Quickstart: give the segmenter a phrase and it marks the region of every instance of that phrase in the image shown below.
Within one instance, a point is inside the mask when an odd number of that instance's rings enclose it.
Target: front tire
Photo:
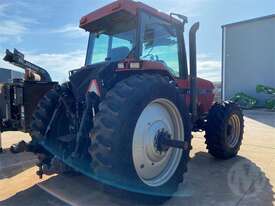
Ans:
[[[229,102],[225,102],[221,103],[215,103],[210,110],[207,119],[205,134],[206,141],[208,152],[215,157],[221,159],[229,159],[235,157],[240,149],[241,144],[242,144],[244,128],[244,122],[243,115],[241,110],[235,103]]]
[[[177,190],[178,186],[183,180],[183,174],[187,169],[187,161],[189,157],[190,147],[185,151],[173,148],[168,149],[165,154],[159,155],[154,150],[153,140],[152,138],[164,129],[171,133],[172,139],[184,140],[190,145],[191,134],[190,129],[190,122],[188,114],[185,109],[185,105],[176,87],[170,83],[168,78],[158,75],[140,74],[142,75],[134,75],[116,84],[114,88],[109,91],[99,107],[99,111],[96,115],[94,124],[94,128],[91,132],[91,146],[89,151],[92,158],[92,168],[96,177],[108,182],[113,185],[120,185],[122,188],[141,193],[156,195],[166,200]],[[145,161],[142,163],[143,158],[150,158],[151,163]],[[147,110],[151,110],[147,115],[143,115]],[[152,120],[152,125],[146,124]],[[172,113],[176,114],[174,119]],[[166,157],[167,153],[171,157]],[[148,145],[144,144],[147,140]],[[143,173],[142,170],[148,170]],[[170,123],[174,126],[169,125]]]

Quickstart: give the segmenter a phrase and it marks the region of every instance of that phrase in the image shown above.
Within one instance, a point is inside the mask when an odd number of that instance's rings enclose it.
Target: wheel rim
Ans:
[[[145,107],[136,124],[133,137],[132,153],[135,169],[140,179],[147,185],[155,187],[165,184],[174,174],[180,162],[182,155],[182,150],[173,148],[169,148],[167,151],[159,152],[156,147],[155,140],[156,142],[156,137],[160,131],[166,131],[171,135],[171,139],[181,140],[184,141],[184,128],[180,113],[175,105],[171,101],[161,98],[153,101]]]
[[[234,114],[232,115],[231,115],[228,121],[227,130],[227,143],[229,147],[233,148],[238,144],[240,135],[240,120],[238,116],[239,115]]]

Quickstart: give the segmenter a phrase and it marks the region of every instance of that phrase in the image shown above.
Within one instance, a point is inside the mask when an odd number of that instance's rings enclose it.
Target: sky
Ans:
[[[78,28],[80,18],[90,12],[111,2],[113,2],[109,0],[25,0],[0,0],[0,59],[3,57],[6,48],[11,49],[16,48],[24,53],[26,59],[47,69],[51,75],[53,79],[61,82],[66,80],[68,76],[68,71],[78,68],[84,65],[88,37],[88,33]],[[173,0],[140,0],[143,2],[152,6],[156,6],[160,10],[167,13],[174,12],[180,13],[188,17],[189,21],[186,32],[194,22],[200,21],[200,29],[198,33],[197,47],[198,57],[198,72],[199,76],[213,81],[220,81],[221,77],[222,25],[262,16],[270,15],[275,13],[275,0]],[[4,68],[18,69],[0,60],[0,66]],[[184,36],[188,38],[187,31]]]

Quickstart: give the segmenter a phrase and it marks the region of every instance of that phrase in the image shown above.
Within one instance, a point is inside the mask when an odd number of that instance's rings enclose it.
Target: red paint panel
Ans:
[[[92,22],[100,19],[104,17],[105,16],[109,15],[118,11],[121,9],[120,1],[117,1],[110,4],[96,10],[92,12],[87,15],[82,17],[80,21],[80,26],[81,28],[85,28],[88,24]]]
[[[147,69],[155,69],[153,68],[160,70],[158,69],[165,70],[165,66],[161,63],[152,61],[142,61],[142,68]]]
[[[207,80],[201,78],[197,78],[198,94],[198,104],[199,112],[202,113],[208,112],[212,105],[214,100],[214,92],[213,94],[214,87],[213,83]],[[177,82],[178,86],[183,89],[189,89],[190,87],[190,80],[186,80],[178,79]],[[190,95],[186,95],[186,102],[189,107],[190,104]]]
[[[173,21],[176,23],[181,23],[178,19],[171,17],[167,14],[159,11],[147,5],[140,2],[136,2],[131,0],[118,0],[114,2],[94,11],[85,16],[82,17],[80,21],[80,27],[85,29],[90,23],[98,20],[104,17],[119,11],[123,10],[128,12],[135,16],[136,14],[137,16],[137,10],[142,9],[167,21]]]
[[[142,60],[138,61],[134,59],[128,58],[130,59],[125,59],[122,63],[124,64],[125,68],[121,69],[116,69],[117,72],[137,71],[159,71],[166,74],[167,75],[174,79],[173,75],[169,72],[163,64],[159,62],[151,61]],[[131,69],[130,67],[130,63],[135,63],[138,62],[140,63],[140,69]]]

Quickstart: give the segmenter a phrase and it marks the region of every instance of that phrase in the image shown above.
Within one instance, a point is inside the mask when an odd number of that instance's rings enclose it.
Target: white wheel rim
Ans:
[[[232,114],[229,119],[228,121],[227,132],[227,136],[226,141],[229,147],[233,148],[238,144],[240,136],[241,128],[240,124],[240,120],[237,114]]]
[[[174,139],[184,141],[184,128],[181,115],[176,106],[171,101],[161,98],[153,101],[144,108],[136,124],[133,137],[132,150],[133,161],[135,169],[139,177],[146,185],[154,187],[160,186],[166,183],[174,174],[179,164],[182,157],[182,149],[170,148],[165,152],[160,153],[156,148],[155,143],[154,145],[155,138],[159,131],[163,129],[171,134],[171,139]]]

